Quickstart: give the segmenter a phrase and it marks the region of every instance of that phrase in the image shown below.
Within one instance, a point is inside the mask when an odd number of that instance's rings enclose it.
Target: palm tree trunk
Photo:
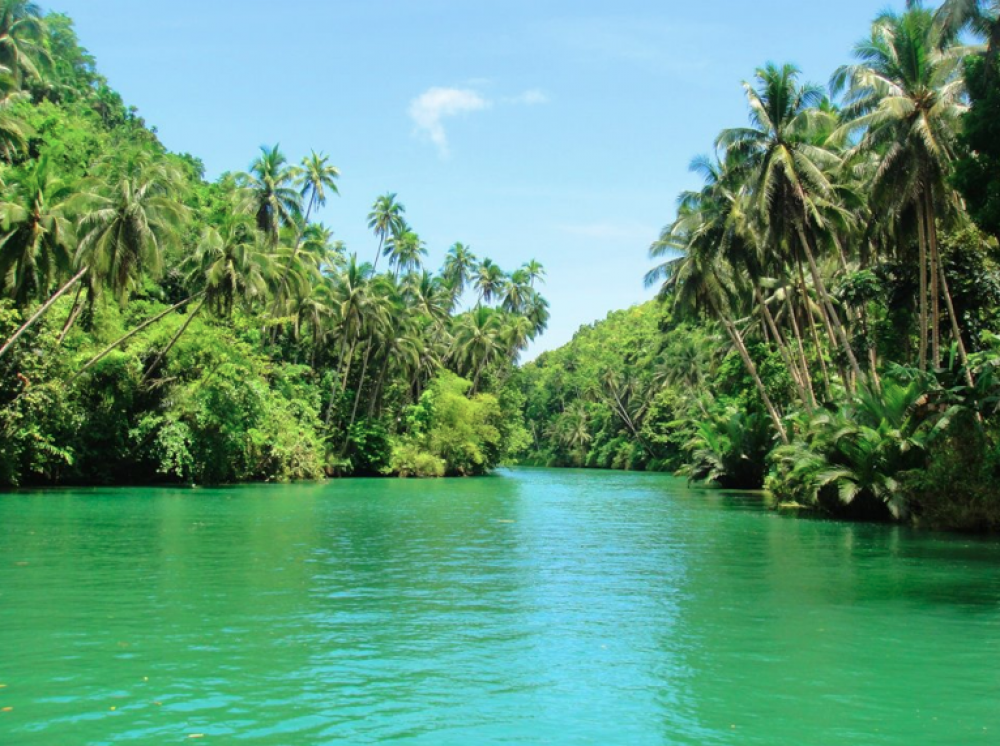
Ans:
[[[919,308],[919,367],[921,371],[926,371],[927,367],[928,337],[927,280],[927,250],[926,224],[924,214],[925,210],[922,200],[917,199],[918,248],[919,298],[918,304]]]
[[[479,362],[476,369],[474,377],[473,385],[472,389],[470,393],[473,396],[477,394],[478,388],[480,378],[485,361],[485,355]]]
[[[932,302],[931,311],[932,353],[934,368],[939,368],[941,359],[940,340],[941,315],[940,306],[941,291],[939,279],[942,275],[937,240],[936,217],[931,190],[925,190],[924,195],[926,206],[927,232],[929,249],[931,287],[930,288]]]
[[[831,400],[832,394],[831,379],[822,348],[810,299],[801,262],[796,261],[800,289],[806,321],[807,321],[820,366],[824,382],[824,388],[827,401]],[[821,313],[826,321],[825,315]]]
[[[344,369],[340,384],[340,391],[346,391],[346,386],[348,379],[356,343],[356,339],[352,341],[349,351],[347,349],[347,337],[345,336],[342,346],[342,354],[343,358],[342,363]],[[332,420],[334,405],[336,401],[338,377],[340,377],[339,369],[333,379],[324,424],[328,427]]]
[[[63,295],[89,271],[89,266],[82,269],[53,295],[8,339],[0,350],[0,359],[12,347],[14,343],[46,313],[59,298]]]
[[[75,295],[73,305],[70,312],[57,340],[57,346],[61,345],[64,339],[76,321],[82,310],[83,305],[79,302],[84,289],[84,285],[80,284]]]
[[[802,223],[799,221],[798,228],[801,241],[802,240],[812,276],[821,300],[821,306],[825,306],[828,314],[828,323],[831,323],[836,331],[855,377],[857,381],[862,381],[864,377],[844,327],[837,313],[818,268],[812,249]],[[848,381],[848,391],[853,392],[854,386],[852,382]]]
[[[356,420],[356,416],[360,400],[363,390],[365,378],[373,345],[374,335],[371,335],[366,346],[366,351],[363,361],[363,365],[354,401],[350,420],[348,430],[352,427]]]
[[[204,298],[196,308],[189,313],[187,318],[165,348],[161,351],[145,374],[140,385],[145,384],[172,348],[178,341],[187,329],[190,324],[202,309],[205,303]]]
[[[745,365],[755,384],[783,444],[788,445],[788,436],[779,414],[768,394],[755,364],[750,356],[739,331],[729,319],[719,314],[721,320],[733,343],[736,347]]]
[[[145,329],[196,298],[204,295],[204,291],[193,295],[169,308],[143,323],[103,349],[100,353],[92,358],[78,371],[68,380],[67,385],[72,384],[84,373],[122,344]]]
[[[937,265],[940,275],[941,290],[944,297],[951,327],[952,335],[956,343],[960,360],[963,366],[966,381],[970,388],[975,385],[969,363],[967,350],[965,346],[947,279],[943,264],[938,257]],[[936,240],[931,240],[932,251],[937,251]]]
[[[381,404],[381,397],[385,379],[388,369],[390,361],[390,354],[387,352],[384,357],[383,363],[378,375],[375,392],[371,400],[368,413],[369,419],[373,418],[377,407]]]
[[[791,302],[791,294],[788,288],[785,289],[785,298],[786,312],[788,313],[793,332],[796,342],[799,359],[800,368],[803,372],[805,383],[807,384],[811,402],[815,404],[816,400],[814,386],[812,380],[807,358],[805,353],[803,341],[795,310]],[[826,372],[824,367],[823,373],[827,388],[829,388],[829,382],[826,376]]]
[[[379,245],[376,253],[375,262],[373,263],[372,272],[373,276],[376,272],[377,268],[384,244],[385,236],[384,231],[380,236]]]
[[[815,405],[806,390],[802,375],[790,353],[758,286],[755,281],[754,286],[755,296],[765,321],[765,329],[769,329],[785,364],[788,369],[800,397],[808,411]]]

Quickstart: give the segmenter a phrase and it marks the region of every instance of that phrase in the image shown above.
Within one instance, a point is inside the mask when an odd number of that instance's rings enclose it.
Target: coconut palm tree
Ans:
[[[45,46],[46,26],[40,6],[26,0],[0,0],[0,65],[7,71],[17,89],[22,88],[25,79],[40,78],[40,66],[49,61],[49,54]]]
[[[325,418],[327,427],[331,423],[336,402],[338,385],[341,392],[345,392],[353,363],[355,349],[366,328],[366,316],[370,300],[369,285],[370,265],[358,264],[356,255],[351,255],[346,267],[334,280],[331,300],[333,312],[332,316],[341,345],[340,360],[340,368],[333,377],[330,397]]]
[[[1000,0],[944,0],[934,15],[943,32],[942,43],[953,43],[963,31],[969,31],[987,40],[987,57],[994,58],[1000,51]],[[913,9],[921,9],[924,5],[918,0],[908,0],[907,7]]]
[[[934,366],[940,361],[940,324],[939,297],[945,296],[953,332],[965,362],[965,349],[938,252],[937,219],[961,208],[949,180],[956,153],[958,122],[966,110],[960,64],[963,50],[955,47],[940,48],[940,32],[930,12],[916,6],[902,15],[885,12],[874,21],[870,36],[857,44],[854,53],[860,63],[839,68],[830,84],[835,91],[846,90],[844,115],[846,120],[839,135],[859,137],[854,153],[876,152],[880,157],[871,179],[872,198],[884,213],[901,217],[910,212],[916,216],[919,253],[920,366],[926,369],[929,335]]]
[[[329,159],[326,155],[312,151],[310,155],[303,159],[302,163],[296,175],[296,181],[300,189],[300,195],[306,202],[306,209],[304,222],[307,227],[314,208],[326,206],[327,198],[327,191],[333,194],[340,194],[336,181],[340,175],[339,169],[329,163]]]
[[[232,211],[219,229],[210,227],[206,229],[194,252],[184,264],[192,268],[187,278],[187,286],[197,289],[196,295],[203,299],[188,313],[186,319],[168,343],[148,367],[143,378],[143,383],[148,381],[206,304],[217,316],[230,317],[235,305],[239,304],[248,308],[265,296],[268,290],[268,278],[273,275],[272,261],[267,251],[266,240],[254,231],[253,217]]]
[[[155,277],[161,271],[163,251],[167,246],[177,242],[189,211],[175,198],[178,176],[174,170],[162,163],[137,166],[114,183],[83,195],[79,201],[88,209],[78,228],[81,236],[76,255],[77,266],[88,267],[103,280],[118,299],[123,302],[130,291],[140,283],[144,272]]]
[[[0,205],[0,290],[20,307],[26,306],[31,299],[43,294],[47,296],[53,282],[57,277],[66,275],[71,267],[76,240],[74,223],[67,202],[74,194],[74,189],[56,176],[48,158],[44,157],[33,163],[15,183]]]
[[[468,284],[473,278],[473,274],[478,262],[476,256],[472,253],[471,248],[457,241],[448,250],[442,273],[445,280],[452,288],[453,296],[457,299],[465,290]]]
[[[389,259],[390,267],[394,267],[394,277],[398,279],[400,275],[416,271],[421,267],[422,262],[421,258],[427,255],[426,245],[415,232],[406,228],[403,232],[391,236],[385,245],[384,252]]]
[[[271,148],[261,147],[261,154],[251,165],[249,173],[241,175],[240,180],[251,196],[252,208],[258,230],[265,235],[272,247],[277,245],[282,226],[294,226],[301,213],[302,194],[295,188],[296,171],[288,167],[286,158],[280,149],[280,144]]]
[[[387,193],[376,199],[372,209],[368,216],[368,226],[375,234],[379,241],[372,269],[373,273],[377,270],[378,262],[388,237],[403,234],[405,227],[405,206],[396,201],[396,193]]]
[[[453,357],[462,367],[466,376],[471,375],[473,379],[472,395],[477,392],[483,371],[492,363],[503,350],[502,340],[500,336],[502,329],[499,313],[487,307],[481,306],[457,318],[455,325]]]
[[[502,269],[489,258],[484,258],[476,270],[474,278],[474,285],[479,293],[479,304],[486,303],[492,303],[501,293],[507,278]]]
[[[651,246],[650,255],[655,259],[670,257],[648,273],[645,280],[649,286],[661,281],[660,298],[672,298],[674,307],[679,314],[707,314],[720,322],[730,338],[755,386],[783,443],[788,443],[787,432],[778,411],[770,397],[744,341],[742,334],[734,322],[732,310],[738,301],[740,276],[720,257],[719,246],[711,233],[698,230],[698,222],[691,220],[693,205],[682,204],[677,221],[663,230],[659,240]]]
[[[527,273],[528,283],[533,288],[537,282],[543,282],[546,274],[546,272],[542,264],[537,261],[532,259],[521,268]]]
[[[831,150],[814,144],[816,128],[829,129],[833,115],[822,108],[826,95],[819,86],[798,84],[799,71],[794,65],[767,65],[756,72],[756,86],[744,82],[744,88],[750,112],[750,127],[723,130],[716,142],[746,173],[754,209],[779,251],[784,245],[791,248],[793,261],[801,271],[803,260],[807,265],[820,300],[823,320],[832,346],[840,345],[858,380],[863,375],[821,272],[816,250],[818,235],[827,229],[823,216],[823,208],[828,207],[837,193],[829,175],[842,164],[840,157]],[[804,277],[800,283],[805,296]]]

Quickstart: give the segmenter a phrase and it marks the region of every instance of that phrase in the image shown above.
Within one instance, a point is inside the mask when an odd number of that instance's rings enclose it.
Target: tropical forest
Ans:
[[[597,744],[612,746],[995,745],[1000,721],[1000,1],[842,0],[720,0],[712,4],[585,0],[402,1],[0,0],[0,745],[218,744],[255,746]]]
[[[677,213],[648,251],[654,263],[644,281],[660,290],[657,299],[583,328],[569,345],[519,367],[520,356],[549,323],[544,267],[532,258],[509,271],[457,241],[439,270],[424,265],[427,250],[397,193],[376,196],[367,219],[372,245],[366,252],[350,251],[314,214],[338,193],[340,171],[322,151],[291,160],[278,145],[262,147],[246,168],[208,182],[198,158],[170,152],[100,74],[68,18],[20,1],[4,3],[2,21],[0,305],[0,483],[7,485],[206,483],[354,476],[483,475],[502,463],[663,471],[730,488],[765,489],[776,505],[971,530],[1000,529],[1000,500],[990,488],[1000,474],[1000,247],[1000,22],[987,4],[955,2],[934,11],[918,3],[879,15],[826,86],[807,82],[793,64],[766,63],[742,84],[748,120],[721,131],[690,164],[704,186],[678,196]]]
[[[404,204],[394,192],[375,197],[367,220],[374,244],[367,254],[350,253],[313,214],[338,192],[339,171],[327,155],[313,151],[293,163],[279,146],[263,147],[245,170],[207,182],[197,158],[167,152],[151,129],[102,78],[64,15],[43,15],[32,3],[4,2],[0,16],[0,62],[3,72],[0,268],[4,301],[0,315],[0,483],[9,486],[77,484],[218,483],[357,475],[437,476],[482,474],[519,452],[527,438],[521,420],[521,394],[510,380],[520,353],[547,326],[548,304],[539,290],[545,269],[534,259],[508,271],[456,241],[439,271],[425,266],[426,246],[407,218]],[[472,307],[459,307],[464,293],[472,297]]]
[[[658,299],[582,329],[568,347],[543,354],[520,372],[532,435],[531,463],[559,466],[664,470],[730,488],[765,489],[778,507],[815,509],[841,517],[915,521],[938,528],[993,530],[1000,528],[1000,417],[1000,314],[1000,15],[986,3],[946,2],[935,12],[918,3],[879,15],[826,86],[805,82],[795,65],[767,63],[743,83],[748,121],[723,130],[690,165],[704,185],[677,197],[677,214],[648,251],[654,263],[644,280],[659,289]]]

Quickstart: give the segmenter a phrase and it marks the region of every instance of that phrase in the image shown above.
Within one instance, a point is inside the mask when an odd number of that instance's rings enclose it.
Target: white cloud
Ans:
[[[449,144],[444,124],[446,119],[488,109],[495,103],[476,90],[469,88],[456,88],[432,87],[413,100],[409,108],[409,115],[415,124],[417,133],[427,137],[438,149],[441,156],[446,158],[449,154]],[[549,100],[545,93],[538,89],[529,89],[516,96],[500,98],[499,103],[503,105],[518,105],[531,106],[545,104]]]
[[[445,88],[435,87],[429,89],[412,101],[408,113],[419,131],[428,137],[436,145],[442,157],[447,157],[449,151],[447,137],[443,123],[444,119],[489,108],[491,103],[476,91],[468,89]]]

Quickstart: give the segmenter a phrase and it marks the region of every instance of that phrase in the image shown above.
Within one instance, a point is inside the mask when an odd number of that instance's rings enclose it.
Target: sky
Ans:
[[[318,216],[358,257],[373,259],[377,244],[365,219],[378,195],[396,192],[410,223],[429,247],[428,266],[440,268],[447,248],[458,240],[510,271],[533,258],[543,263],[549,276],[542,290],[552,305],[549,329],[525,357],[565,344],[579,327],[654,296],[643,284],[650,245],[674,215],[677,193],[699,185],[687,168],[693,156],[710,152],[717,131],[747,122],[741,83],[767,61],[797,63],[806,80],[825,84],[886,3],[878,0],[716,0],[710,3],[646,0],[286,0],[42,0],[45,7],[73,17],[83,46],[96,56],[99,70],[156,131],[167,148],[200,157],[209,177],[247,169],[263,145],[278,144],[294,163],[313,150],[325,153],[341,171],[340,192]]]

